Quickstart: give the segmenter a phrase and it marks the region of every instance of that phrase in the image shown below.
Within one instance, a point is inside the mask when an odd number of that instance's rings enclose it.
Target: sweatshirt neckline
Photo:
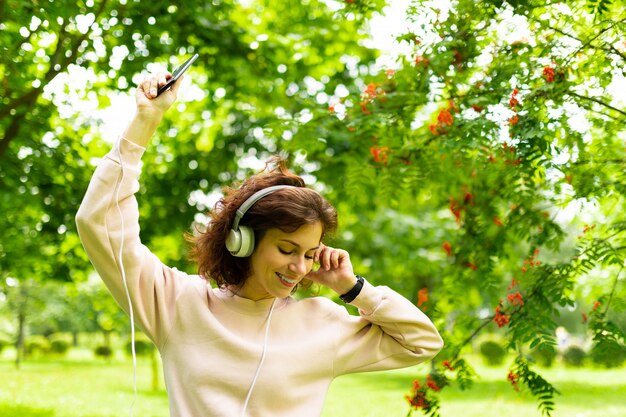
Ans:
[[[264,299],[256,301],[239,296],[228,289],[216,288],[212,291],[218,299],[223,302],[226,307],[237,312],[248,315],[263,315],[267,314],[275,298]],[[281,298],[276,300],[275,310],[283,307],[287,303],[288,297],[286,298]]]

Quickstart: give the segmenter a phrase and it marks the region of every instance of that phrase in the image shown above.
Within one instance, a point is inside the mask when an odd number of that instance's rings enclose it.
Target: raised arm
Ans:
[[[163,337],[168,323],[172,322],[173,307],[176,296],[176,271],[166,267],[141,243],[139,235],[139,213],[134,193],[138,190],[137,181],[140,170],[140,161],[145,148],[165,112],[176,99],[179,83],[174,84],[173,88],[155,98],[151,91],[158,85],[165,82],[166,76],[154,76],[143,82],[138,88],[136,94],[137,112],[122,137],[115,144],[113,149],[100,161],[76,216],[77,228],[84,247],[92,263],[116,300],[126,312],[130,312],[126,290],[127,286],[136,320],[157,344]]]

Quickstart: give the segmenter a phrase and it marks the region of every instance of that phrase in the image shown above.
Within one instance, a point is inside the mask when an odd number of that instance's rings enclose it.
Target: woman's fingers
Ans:
[[[320,266],[325,270],[329,270],[330,268],[330,260],[332,252],[332,248],[330,248],[326,246],[322,251],[321,255]]]
[[[329,247],[324,245],[315,255],[315,261],[320,263],[320,268],[327,271],[331,269],[339,268],[341,261],[342,255],[345,251]]]
[[[331,263],[333,268],[337,268],[339,267],[340,251],[336,250],[333,250],[332,254],[331,252],[330,261]]]
[[[308,279],[325,286],[333,290],[339,294],[345,294],[354,284],[354,274],[350,259],[349,253],[342,249],[338,249],[326,246],[322,244],[314,256],[314,261],[319,263],[319,269],[310,272],[307,276]]]
[[[161,73],[163,74],[160,74],[159,79],[158,87],[161,87],[167,83],[167,78],[165,73]]]
[[[147,78],[140,84],[140,88],[144,94],[146,98],[151,99],[155,97],[156,97],[155,83],[154,80],[155,76],[152,76]]]
[[[150,75],[140,82],[136,91],[136,100],[137,108],[144,112],[148,112],[160,115],[169,109],[176,100],[180,84],[179,82],[174,83],[169,89],[158,96],[158,89],[166,85],[173,75],[165,71],[160,72]]]
[[[161,73],[157,74],[154,74],[145,79],[140,85],[140,87],[147,99],[152,99],[157,98],[158,88],[166,84],[171,77],[171,73]]]

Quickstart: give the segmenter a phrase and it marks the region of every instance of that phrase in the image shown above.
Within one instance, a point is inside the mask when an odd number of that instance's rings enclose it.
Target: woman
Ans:
[[[199,275],[188,275],[165,265],[140,242],[137,201],[134,196],[141,157],[164,112],[175,102],[180,82],[157,98],[156,91],[171,75],[146,79],[136,91],[137,112],[122,137],[98,166],[77,215],[78,232],[94,266],[119,304],[149,336],[161,354],[172,417],[239,416],[307,417],[320,415],[327,390],[332,380],[342,374],[407,367],[433,358],[442,347],[442,340],[430,320],[408,300],[386,287],[375,287],[354,274],[348,253],[322,244],[323,235],[336,227],[336,215],[332,206],[316,192],[305,187],[301,178],[288,172],[282,164],[278,169],[251,177],[239,188],[228,193],[215,210],[207,231],[196,238],[194,252],[199,264]],[[303,278],[328,287],[359,309],[360,316],[349,315],[345,308],[321,296],[296,301],[290,295]]]

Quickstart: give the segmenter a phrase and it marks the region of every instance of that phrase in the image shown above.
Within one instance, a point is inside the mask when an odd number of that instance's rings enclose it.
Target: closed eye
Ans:
[[[283,249],[279,247],[278,249],[281,254],[288,255],[292,255],[293,253],[293,251],[288,251]],[[309,260],[315,259],[314,258],[314,256],[312,255],[305,255],[305,258]]]

